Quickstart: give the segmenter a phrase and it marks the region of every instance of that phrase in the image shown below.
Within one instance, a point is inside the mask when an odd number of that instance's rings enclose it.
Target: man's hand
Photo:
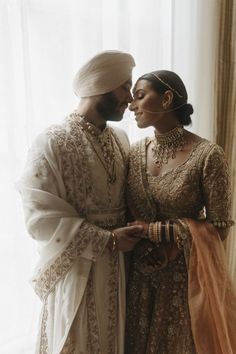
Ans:
[[[114,233],[116,237],[117,245],[116,249],[119,251],[127,252],[133,250],[134,247],[139,241],[143,232],[143,227],[140,225],[132,225],[134,226],[129,226],[113,230],[113,234]]]

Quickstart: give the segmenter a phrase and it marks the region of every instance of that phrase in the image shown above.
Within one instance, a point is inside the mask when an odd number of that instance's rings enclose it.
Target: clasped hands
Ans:
[[[127,224],[127,227],[120,228],[113,231],[117,238],[117,250],[120,251],[127,252],[132,251],[137,243],[142,239],[148,239],[148,232],[149,224],[143,221],[137,220]],[[149,259],[156,262],[156,252],[164,252],[166,255],[168,260],[174,260],[180,251],[175,243],[169,243],[171,244],[166,244],[160,247],[159,249],[155,247],[153,251],[155,254],[150,254]]]
[[[148,228],[148,224],[144,222],[140,221],[136,221],[128,223],[126,227],[118,228],[112,231],[116,238],[116,250],[119,251],[127,252],[131,251],[140,240],[141,239],[145,237],[146,238],[145,234],[147,233]]]

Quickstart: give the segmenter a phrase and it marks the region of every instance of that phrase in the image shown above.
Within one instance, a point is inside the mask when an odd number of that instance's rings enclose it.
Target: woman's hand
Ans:
[[[149,224],[143,221],[137,220],[136,221],[130,222],[126,225],[128,226],[141,225],[143,228],[143,233],[145,236],[145,238],[148,238],[148,230]]]
[[[158,252],[162,252],[166,253],[168,261],[173,261],[181,251],[179,249],[176,244],[172,242],[173,243],[170,243],[160,244],[160,247]],[[149,238],[148,236],[148,232],[149,224],[143,221],[137,220],[134,221],[127,224],[128,226],[135,225],[142,225],[143,229],[143,233],[144,237],[141,238]],[[151,254],[149,260],[151,264]],[[153,255],[152,256],[153,258]]]
[[[131,251],[140,240],[143,232],[143,228],[142,225],[136,224],[135,225],[131,225],[113,230],[114,235],[115,233],[116,241],[116,250],[119,251],[127,252]],[[111,241],[112,243],[112,238]]]

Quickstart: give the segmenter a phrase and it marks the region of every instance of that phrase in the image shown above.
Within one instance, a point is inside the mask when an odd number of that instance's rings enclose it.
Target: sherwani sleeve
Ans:
[[[66,192],[61,171],[61,158],[60,153],[53,139],[45,134],[41,134],[36,140],[29,152],[25,169],[18,185],[23,201],[26,225],[28,232],[39,243],[39,251],[44,264],[49,260],[56,257],[60,257],[65,250],[71,250],[67,256],[76,258],[80,256],[95,261],[102,253],[107,244],[110,236],[110,232],[89,223],[82,217],[78,213],[74,207],[67,202],[66,197]]]

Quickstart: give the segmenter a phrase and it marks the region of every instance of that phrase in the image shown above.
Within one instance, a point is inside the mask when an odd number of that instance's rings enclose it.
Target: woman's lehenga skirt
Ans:
[[[174,261],[170,261],[165,267],[152,273],[148,274],[144,273],[138,261],[133,257],[130,270],[128,283],[127,302],[126,341],[125,348],[125,354],[196,354],[196,351],[191,330],[190,316],[188,305],[188,278],[186,265],[183,252],[181,252]]]

